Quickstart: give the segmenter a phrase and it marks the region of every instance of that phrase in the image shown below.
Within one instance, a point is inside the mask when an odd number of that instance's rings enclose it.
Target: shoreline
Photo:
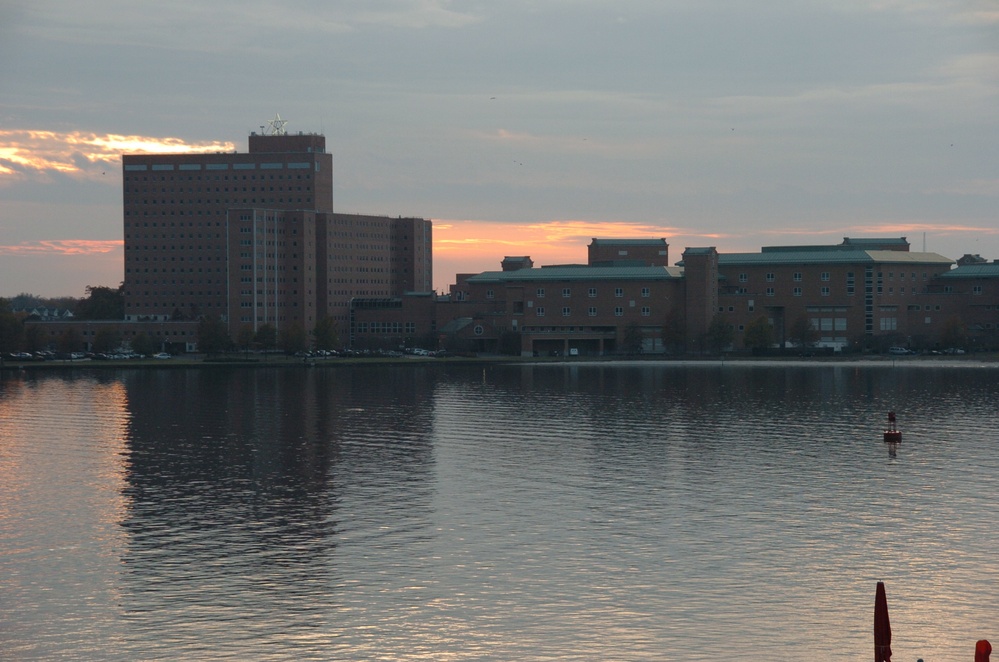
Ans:
[[[618,366],[705,366],[709,365],[776,366],[810,366],[851,365],[859,367],[882,367],[999,368],[999,355],[991,352],[977,355],[896,357],[887,355],[858,355],[818,357],[784,356],[759,357],[749,356],[695,357],[682,356],[629,357],[617,356],[595,357],[519,357],[498,355],[437,357],[404,356],[400,357],[324,357],[306,358],[278,356],[246,358],[234,357],[209,358],[133,359],[100,361],[91,359],[32,361],[5,360],[0,368],[0,374],[76,370],[167,369],[204,369],[237,368],[251,369],[296,367],[313,368],[402,365],[432,365],[495,364],[573,366],[613,365]]]

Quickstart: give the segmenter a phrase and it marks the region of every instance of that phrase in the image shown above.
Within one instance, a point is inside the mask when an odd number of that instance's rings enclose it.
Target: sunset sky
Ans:
[[[83,296],[86,285],[117,285],[122,279],[121,154],[140,151],[247,150],[247,136],[280,112],[290,132],[324,132],[335,163],[334,208],[343,212],[420,216],[434,220],[435,288],[444,291],[458,273],[497,269],[504,255],[530,255],[537,264],[583,262],[592,237],[666,237],[673,262],[687,246],[715,246],[722,252],[758,250],[761,245],[840,242],[844,236],[907,236],[914,250],[928,249],[956,259],[966,252],[999,259],[999,6],[992,0],[464,0],[234,0],[150,2],[142,0],[0,0],[0,295]]]

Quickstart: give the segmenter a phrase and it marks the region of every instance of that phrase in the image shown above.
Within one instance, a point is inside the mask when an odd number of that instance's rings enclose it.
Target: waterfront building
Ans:
[[[526,355],[594,355],[706,351],[710,344],[709,331],[713,324],[726,324],[731,331],[730,349],[742,349],[745,329],[762,316],[772,328],[775,348],[789,348],[795,343],[790,330],[796,322],[806,321],[816,335],[813,346],[829,352],[850,349],[885,349],[893,344],[920,350],[945,349],[956,342],[986,349],[999,345],[999,264],[966,255],[954,269],[954,260],[932,252],[913,252],[904,238],[847,238],[835,245],[763,247],[758,253],[718,253],[714,247],[688,247],[674,266],[667,266],[668,247],[664,239],[593,239],[586,264],[535,267],[529,256],[503,258],[501,270],[458,275],[447,296],[393,300],[391,308],[368,301],[353,310],[354,341],[364,347],[393,347],[414,343],[427,347],[433,326],[438,329],[436,345],[472,352],[502,351]]]
[[[310,331],[321,318],[330,317],[346,328],[351,298],[397,296],[407,291],[432,289],[432,224],[425,219],[337,213],[333,212],[333,158],[326,150],[325,137],[318,134],[286,134],[281,127],[268,135],[250,134],[247,152],[160,154],[124,154],[123,159],[125,321],[184,321],[216,316],[227,322],[231,335],[246,325],[255,330],[265,323],[279,329],[293,324]]]

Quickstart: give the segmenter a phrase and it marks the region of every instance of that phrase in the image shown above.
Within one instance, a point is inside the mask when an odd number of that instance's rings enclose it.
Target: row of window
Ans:
[[[157,204],[203,204],[210,203],[211,199],[204,201],[200,199],[178,199],[174,197],[159,200],[147,197],[141,197],[136,199],[130,199],[126,198],[125,202],[131,204]],[[188,189],[187,194],[223,193],[258,192],[257,186],[245,187],[237,187],[215,187],[214,191],[210,188],[196,190]],[[266,187],[261,185],[259,192],[277,192],[281,193],[302,192],[312,193],[312,186],[292,186],[286,187],[278,186],[275,190],[274,186]],[[168,191],[164,188],[160,195],[169,195],[184,194],[184,191]]]
[[[277,301],[271,301],[265,304],[261,303],[254,305],[254,302],[250,301],[251,302],[246,301],[240,302],[240,308],[262,308],[285,307],[295,307],[299,306],[297,301],[288,302],[279,300]]]
[[[407,334],[416,334],[416,324],[413,322],[376,322],[357,322],[355,326],[355,333],[397,334],[404,333]]]
[[[190,200],[186,201],[182,200],[165,200],[161,201],[151,200],[142,200],[141,204],[157,206],[170,205],[192,204],[206,205],[215,204],[220,205],[225,204],[238,203],[240,199],[227,200],[223,202],[220,198],[216,198],[214,202],[210,199],[203,201],[199,199],[198,201]],[[259,198],[260,204],[269,203],[301,203],[312,204],[312,197],[284,198],[277,199],[273,198]],[[255,204],[258,202],[257,198],[242,198],[242,204]],[[130,201],[131,206],[136,206],[140,203],[136,201]]]
[[[154,175],[151,179],[147,176],[129,175],[125,175],[123,181],[127,182],[152,181],[202,181],[202,176],[187,175],[186,179],[182,176],[169,176],[161,175],[158,180]],[[207,181],[230,181],[229,175],[215,175],[213,178],[208,176],[204,178]],[[237,174],[232,176],[232,181],[245,180],[257,180],[257,175],[244,175],[240,178]],[[125,171],[137,171],[146,170],[145,166],[125,165]],[[259,180],[274,179],[282,180],[286,178],[282,174],[276,176],[272,174],[269,177],[261,175]],[[294,178],[311,180],[311,173],[299,174]],[[298,164],[289,164],[289,168],[294,169],[305,169],[303,168],[291,168],[292,165],[300,165]],[[216,169],[225,169],[221,167],[216,168],[208,168],[209,170]],[[291,180],[293,176],[289,175],[286,179]],[[310,164],[299,164],[307,166]],[[244,165],[254,165],[252,164],[241,164]],[[217,164],[223,166],[226,164]]]
[[[594,298],[598,296],[598,289],[595,287],[589,287],[587,293],[588,298]],[[571,288],[566,287],[561,290],[562,298],[571,298],[572,294]],[[648,297],[652,294],[649,287],[641,287],[641,297]],[[544,298],[546,295],[546,288],[538,288],[535,295],[539,298]],[[618,287],[614,291],[614,296],[620,298],[624,296],[624,288]],[[485,295],[490,299],[494,298],[494,291],[490,289]]]
[[[829,285],[820,287],[820,296],[831,296],[831,291]],[[792,296],[799,297],[803,296],[803,289],[797,286],[792,288]],[[776,296],[776,289],[773,287],[766,287],[765,292],[766,296]],[[745,288],[740,288],[736,290],[736,294],[749,294],[749,290]],[[901,297],[907,293],[905,287],[900,287],[898,293]],[[854,296],[854,289],[850,286],[847,290],[847,296]],[[887,291],[887,295],[895,295],[894,287],[889,287]],[[909,292],[913,295],[918,293],[916,287],[911,287]],[[877,294],[885,294],[882,287],[877,287]],[[974,294],[981,294],[981,286],[977,286],[973,289],[979,290]]]
[[[125,228],[134,227],[150,227],[150,222],[146,221],[141,223],[137,221],[133,225],[127,222],[123,223]],[[199,221],[196,227],[212,227],[212,222],[210,221],[204,224]],[[222,227],[222,222],[216,220],[215,227]],[[174,221],[170,221],[169,227],[176,227],[177,225]],[[188,227],[195,227],[195,222],[188,222]],[[151,224],[152,227],[158,227],[157,222],[153,221]],[[167,223],[164,220],[162,227],[167,227]],[[184,227],[183,221],[179,223],[179,227]],[[220,237],[221,233],[215,236]]]
[[[544,317],[546,313],[545,307],[541,306],[534,307],[536,317]],[[588,316],[593,317],[598,316],[598,311],[596,307],[592,306],[587,309]],[[641,307],[641,315],[646,317],[651,316],[651,308],[647,306]],[[562,317],[568,317],[572,315],[571,307],[562,307]],[[617,306],[614,310],[614,315],[619,317],[624,315],[624,307]]]
[[[188,269],[180,268],[179,270],[175,268],[168,269],[164,267],[162,270],[155,267],[151,269],[148,267],[140,268],[135,266],[134,270],[130,268],[125,269],[126,273],[165,273],[195,273],[195,269],[193,267]],[[206,269],[199,267],[196,273],[210,273],[213,271],[210,267]],[[220,267],[215,269],[215,273],[224,273],[226,270]]]
[[[776,282],[776,272],[768,272],[764,274],[766,282]],[[792,280],[795,282],[803,282],[803,272],[792,272]],[[737,279],[741,283],[747,283],[749,280],[749,274],[745,272],[740,272]],[[830,281],[831,277],[830,272],[820,272],[820,280],[824,282]],[[846,277],[848,283],[852,284],[855,279],[855,272],[847,272]],[[888,280],[894,280],[895,272],[887,272]],[[916,272],[910,272],[912,281],[917,281],[917,276]],[[922,272],[922,280],[928,281],[928,272]],[[899,280],[905,280],[905,272],[899,272]],[[884,276],[884,272],[878,272],[877,277],[883,280]]]

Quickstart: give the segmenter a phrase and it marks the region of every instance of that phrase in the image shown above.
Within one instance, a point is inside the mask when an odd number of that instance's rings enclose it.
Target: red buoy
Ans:
[[[897,443],[901,442],[901,431],[898,430],[896,426],[896,416],[894,411],[890,411],[888,414],[888,426],[884,433],[884,441],[887,443]]]

